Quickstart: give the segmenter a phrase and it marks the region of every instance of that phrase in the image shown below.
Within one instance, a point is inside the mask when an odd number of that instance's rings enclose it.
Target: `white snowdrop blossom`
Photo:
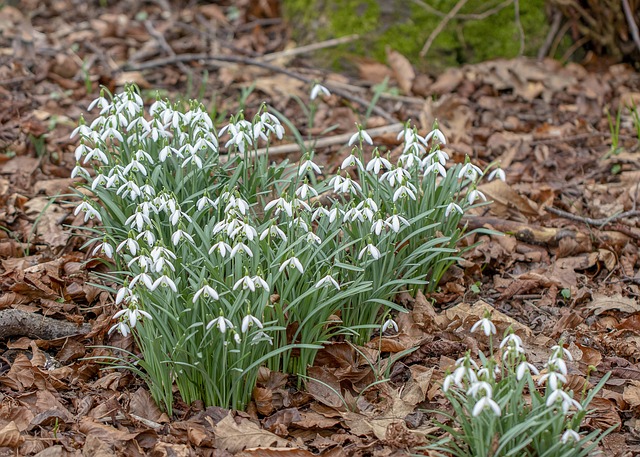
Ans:
[[[473,188],[468,192],[467,196],[467,200],[470,205],[471,205],[479,198],[480,198],[485,201],[487,200],[485,195],[482,192],[475,188]]]
[[[149,288],[151,291],[156,290],[159,286],[166,287],[170,288],[174,293],[177,293],[177,289],[176,285],[173,280],[166,275],[162,275],[153,282],[152,287]]]
[[[233,323],[229,320],[222,316],[220,316],[210,321],[205,328],[208,330],[214,326],[216,326],[222,334],[225,334],[227,329],[233,329],[234,327]]]
[[[100,215],[99,211],[94,208],[88,201],[84,201],[78,205],[74,211],[74,215],[78,215],[81,210],[85,213],[84,220],[86,223],[90,219],[96,218],[98,221],[102,221],[101,215]]]
[[[425,136],[424,140],[425,144],[433,138],[435,141],[441,144],[446,145],[447,143],[446,139],[442,131],[437,128],[435,128]]]
[[[348,143],[349,146],[351,146],[358,141],[364,142],[370,144],[368,145],[373,145],[373,143],[372,139],[368,133],[363,129],[359,128],[358,132],[352,135]]]
[[[572,407],[577,410],[581,410],[582,408],[581,404],[570,396],[570,395],[561,389],[555,389],[548,397],[546,402],[546,406],[550,407],[555,405],[560,400],[562,404],[561,407],[565,416]]]
[[[126,321],[120,321],[111,327],[108,332],[109,335],[113,333],[113,332],[117,330],[123,337],[127,337],[130,333],[131,335],[131,330],[128,325]]]
[[[446,208],[445,213],[445,217],[449,217],[449,216],[452,212],[456,212],[459,214],[464,214],[464,212],[462,208],[457,204],[453,202],[450,202]]]
[[[567,429],[563,434],[561,438],[561,441],[563,444],[567,444],[571,441],[578,443],[581,439],[581,438],[580,434],[575,431],[571,429]]]
[[[310,100],[314,100],[321,94],[327,97],[331,95],[330,91],[324,86],[318,83],[317,83],[313,85],[310,95]]]
[[[491,335],[496,334],[496,327],[490,319],[485,317],[479,320],[472,326],[471,331],[473,333],[477,331],[478,329],[482,329],[483,333],[487,336]]]
[[[305,273],[302,265],[298,258],[294,256],[293,256],[283,262],[279,268],[279,272],[283,272],[287,267],[297,269],[301,274]]]
[[[357,166],[358,169],[363,170],[365,169],[360,159],[357,157],[352,153],[344,159],[342,163],[340,168],[345,171],[345,169],[353,166]]]
[[[412,184],[408,182],[398,187],[394,193],[393,198],[393,202],[395,202],[399,199],[408,197],[415,201],[416,199],[416,188]]]
[[[308,159],[303,163],[301,164],[298,172],[298,176],[301,177],[311,171],[318,175],[322,174],[322,172],[319,166],[312,161],[313,160]]]
[[[493,393],[493,389],[489,383],[485,381],[477,381],[471,385],[471,386],[467,391],[467,395],[471,395],[475,398],[477,398],[481,392],[483,394],[482,396],[492,397]]]
[[[553,390],[558,390],[560,383],[566,383],[567,381],[566,377],[563,374],[551,371],[540,376],[538,380],[538,385],[542,385],[546,384]]]
[[[246,333],[251,326],[254,325],[261,329],[263,328],[263,325],[261,321],[255,317],[250,314],[247,314],[242,320],[241,327],[241,331],[242,333]]]
[[[392,169],[392,165],[387,159],[383,158],[377,153],[366,165],[366,171],[372,171],[377,175],[383,168],[387,170]]]
[[[331,274],[328,274],[322,278],[316,283],[314,287],[317,288],[333,286],[336,290],[340,290],[340,285],[337,281]]]
[[[174,232],[171,237],[171,240],[174,246],[177,246],[183,238],[190,242],[191,244],[195,244],[195,242],[192,236],[188,233],[181,229],[179,229]]]
[[[539,371],[535,366],[531,364],[526,361],[522,361],[518,366],[516,372],[516,378],[518,381],[522,380],[527,372],[535,374],[535,375],[539,375]]]
[[[364,256],[364,255],[368,253],[374,260],[379,260],[382,256],[382,255],[378,248],[374,245],[370,243],[369,243],[361,250],[358,256],[358,260],[361,260]]]
[[[506,176],[504,170],[500,168],[496,168],[489,174],[488,178],[489,182],[496,178],[504,182],[506,181]]]
[[[477,181],[478,177],[482,175],[482,170],[478,167],[474,165],[469,162],[467,162],[460,170],[458,174],[458,179],[467,178],[473,182]]]
[[[497,416],[501,416],[501,411],[499,406],[490,396],[485,396],[480,399],[475,405],[472,412],[472,417],[477,417],[487,408],[491,409],[493,413]]]
[[[409,221],[405,218],[397,214],[393,214],[393,215],[386,219],[385,224],[390,228],[396,233],[397,233],[401,230],[402,226],[409,227],[410,225]]]
[[[111,245],[110,243],[109,243],[105,240],[97,245],[92,251],[92,255],[96,255],[97,253],[101,253],[105,255],[107,257],[113,259],[114,249]]]
[[[383,324],[381,330],[382,334],[383,333],[389,329],[393,329],[396,333],[399,331],[397,323],[392,319],[387,319]]]
[[[195,304],[200,297],[206,298],[210,298],[214,300],[218,300],[219,296],[218,292],[209,285],[206,284],[198,290],[194,295],[192,302]]]
[[[152,320],[152,316],[147,312],[136,307],[130,308],[125,308],[117,312],[111,319],[118,319],[122,317],[127,321],[130,328],[133,329],[136,325],[139,320],[143,317],[147,319]]]

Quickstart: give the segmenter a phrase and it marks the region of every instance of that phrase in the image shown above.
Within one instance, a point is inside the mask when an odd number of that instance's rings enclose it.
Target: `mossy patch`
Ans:
[[[425,58],[419,56],[421,49],[431,33],[455,5],[458,0],[422,0],[442,14],[436,14],[413,1],[401,0],[346,0],[342,1],[320,0],[282,0],[285,14],[294,31],[294,37],[302,44],[356,33],[362,36],[360,40],[324,52],[321,57],[328,60],[329,65],[343,68],[349,65],[349,57],[355,55],[375,58],[381,61],[385,61],[385,46],[389,46],[405,55],[421,70],[435,72],[447,67],[501,57],[516,57],[520,50],[520,42],[513,4],[483,18],[482,13],[493,9],[504,1],[500,0],[469,0],[458,14],[463,17],[451,20],[433,42]],[[545,38],[549,27],[544,8],[545,0],[528,0],[520,3],[520,20],[525,36],[525,55],[535,55]],[[476,15],[478,19],[473,19],[470,15]]]

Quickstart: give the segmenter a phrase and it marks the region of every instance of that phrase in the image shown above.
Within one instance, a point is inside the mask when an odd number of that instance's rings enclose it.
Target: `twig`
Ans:
[[[572,45],[564,54],[560,60],[560,61],[564,66],[567,62],[575,52],[577,50],[581,47],[586,43],[591,40],[591,38],[587,36],[583,36]]]
[[[507,0],[502,3],[494,7],[479,13],[463,14],[457,15],[455,19],[466,20],[483,20],[499,12],[507,7],[515,1],[513,0]],[[414,3],[428,11],[433,14],[442,18],[447,14],[440,11],[428,4],[421,0],[413,0]]]
[[[544,57],[548,56],[549,51],[559,30],[562,19],[562,15],[560,11],[554,11],[553,16],[552,23],[548,33],[543,44],[538,51],[537,56],[538,60],[542,60]]]
[[[346,36],[315,43],[308,45],[269,54],[256,58],[257,61],[268,62],[281,58],[294,56],[326,48],[335,46],[357,40],[360,36],[356,34]]]
[[[152,22],[149,20],[145,20],[144,24],[147,31],[156,41],[161,48],[170,56],[174,57],[176,54],[172,47],[169,44],[164,37],[162,33],[158,32],[153,26]],[[180,70],[185,73],[190,74],[191,70],[182,62],[178,62],[177,65]]]
[[[459,12],[462,7],[466,4],[467,0],[459,0],[458,2],[449,12],[437,26],[432,32],[425,43],[419,55],[424,58],[430,48],[432,44],[435,39],[446,26],[451,19]]]
[[[622,4],[625,16],[630,29],[633,40],[637,47],[640,51],[640,35],[637,24],[635,22],[628,0],[622,0]]]
[[[315,140],[309,140],[304,142],[303,148],[298,144],[287,144],[258,149],[255,154],[259,156],[267,154],[270,156],[301,152],[304,150],[312,148],[321,148],[338,144],[345,144],[350,138],[353,133],[347,133],[323,138]],[[399,132],[406,126],[402,123],[396,123],[388,125],[367,130],[367,132],[372,138],[379,137],[386,134]]]
[[[624,218],[640,216],[640,210],[632,210],[620,213],[616,215],[605,218],[596,219],[582,216],[575,215],[553,207],[545,206],[545,210],[562,217],[573,221],[600,227],[617,220]]]
[[[209,62],[212,65],[222,66],[222,62],[241,64],[255,66],[267,69],[271,71],[281,73],[293,78],[304,82],[307,84],[314,84],[314,80],[292,71],[269,63],[246,57],[240,56],[213,55],[194,53],[189,54],[183,54],[165,58],[156,59],[133,65],[128,63],[123,66],[122,70],[137,71],[168,65],[176,64],[179,62],[185,62],[201,60]],[[351,94],[336,87],[332,87],[331,83],[322,83],[335,94],[352,101],[366,108],[370,105],[370,101]],[[383,109],[377,106],[373,106],[372,112],[382,117],[389,122],[397,123],[397,119]]]
[[[519,51],[518,56],[520,57],[524,54],[525,46],[525,36],[523,27],[520,18],[520,9],[519,0],[514,0],[514,11],[516,27],[518,31],[519,37]]]

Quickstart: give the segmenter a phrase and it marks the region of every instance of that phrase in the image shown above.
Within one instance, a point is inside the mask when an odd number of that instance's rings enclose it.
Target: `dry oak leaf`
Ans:
[[[233,416],[230,414],[216,424],[214,431],[216,448],[221,448],[235,454],[246,449],[265,447],[293,447],[292,443],[270,432],[264,430],[254,423],[247,419],[240,419],[240,423],[237,423]]]
[[[607,296],[601,293],[594,293],[593,296],[592,301],[586,305],[587,308],[593,310],[594,315],[599,315],[610,310],[618,310],[627,313],[633,313],[640,312],[640,304],[632,298],[624,297],[619,293],[611,296]]]
[[[625,402],[626,402],[633,408],[640,406],[640,381],[631,380],[629,385],[625,386],[623,394],[623,398]]]
[[[0,432],[0,447],[7,447],[16,448],[24,442],[25,438],[21,435],[19,430],[15,422],[11,420]]]
[[[395,79],[397,80],[400,87],[404,94],[410,94],[416,74],[409,60],[400,53],[387,46],[386,51],[387,60],[393,71]]]

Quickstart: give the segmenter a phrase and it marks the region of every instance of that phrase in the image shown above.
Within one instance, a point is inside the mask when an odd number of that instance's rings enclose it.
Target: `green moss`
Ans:
[[[475,62],[500,57],[514,57],[518,55],[520,45],[513,4],[482,20],[455,19],[450,21],[434,41],[426,57],[420,58],[419,53],[431,33],[443,19],[413,2],[405,0],[283,0],[285,14],[293,27],[294,35],[301,43],[317,41],[356,33],[362,36],[359,41],[338,47],[322,53],[322,58],[327,59],[329,65],[343,67],[348,64],[350,55],[373,57],[381,61],[386,59],[385,49],[387,45],[403,54],[422,70],[436,71],[449,66]],[[535,55],[546,35],[549,25],[544,12],[545,0],[529,0],[520,4],[520,19],[525,35],[525,55]],[[469,0],[459,14],[475,14],[492,9],[503,0]],[[424,0],[430,5],[443,13],[450,11],[458,0]]]

